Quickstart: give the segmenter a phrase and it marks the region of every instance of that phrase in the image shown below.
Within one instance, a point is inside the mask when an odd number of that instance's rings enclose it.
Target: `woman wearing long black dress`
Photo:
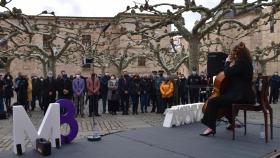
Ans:
[[[228,80],[228,86],[225,93],[222,95],[208,100],[208,105],[203,117],[202,122],[204,124],[208,127],[200,136],[207,136],[211,134],[214,135],[216,132],[216,126],[217,112],[219,108],[224,108],[226,107],[231,108],[232,103],[255,103],[255,95],[252,89],[252,85],[253,71],[252,61],[249,50],[248,50],[243,42],[235,46],[233,50],[226,60],[224,71],[225,76]],[[231,121],[232,116],[228,115],[226,117],[229,121],[230,125],[227,127],[231,127],[232,119]]]

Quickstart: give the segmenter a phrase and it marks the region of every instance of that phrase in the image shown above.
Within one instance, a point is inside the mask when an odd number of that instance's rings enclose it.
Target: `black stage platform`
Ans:
[[[165,128],[161,127],[153,128],[145,128],[127,131],[113,134],[102,137],[102,141],[98,142],[88,142],[86,139],[82,140],[77,140],[71,144],[64,145],[60,150],[53,148],[51,157],[56,158],[184,158],[254,158],[261,157],[271,152],[275,149],[280,149],[280,128],[274,128],[274,140],[266,144],[264,139],[259,138],[260,125],[248,125],[248,133],[245,137],[243,134],[243,129],[238,129],[235,142],[231,140],[232,133],[226,130],[224,125],[219,126],[215,137],[203,137],[198,135],[205,127],[201,124],[193,124],[180,127],[172,128]],[[43,157],[29,148],[26,153],[21,158],[31,158]],[[8,152],[0,152],[0,158],[15,158],[19,157],[10,151]]]

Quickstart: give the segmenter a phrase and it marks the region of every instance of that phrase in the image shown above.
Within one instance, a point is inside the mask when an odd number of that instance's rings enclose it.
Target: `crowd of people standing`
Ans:
[[[4,76],[0,75],[0,113],[6,111],[11,114],[12,100],[15,91],[16,97],[16,101],[13,105],[23,105],[27,112],[31,113],[38,104],[42,111],[46,112],[49,104],[54,102],[59,99],[68,99],[73,101],[76,107],[76,116],[84,117],[87,112],[89,117],[96,116],[100,116],[98,103],[100,99],[103,114],[108,112],[113,115],[116,115],[118,111],[124,115],[133,114],[144,113],[148,112],[147,106],[153,106],[149,112],[164,113],[165,109],[175,105],[200,102],[204,102],[211,93],[212,81],[203,72],[199,75],[194,68],[190,75],[186,76],[182,74],[176,74],[170,75],[164,74],[164,71],[154,71],[149,75],[129,75],[127,71],[123,71],[122,75],[118,76],[107,73],[100,75],[93,73],[88,77],[81,76],[81,72],[77,71],[75,76],[68,76],[64,70],[55,78],[50,71],[46,78],[40,77],[33,75],[29,78],[25,75],[19,74],[14,80],[10,73],[6,73]],[[271,87],[270,100],[274,103],[278,102],[280,80],[278,74],[274,74],[271,79]]]

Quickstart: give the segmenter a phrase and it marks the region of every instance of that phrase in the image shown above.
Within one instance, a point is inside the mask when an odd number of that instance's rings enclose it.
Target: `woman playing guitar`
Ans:
[[[225,76],[228,81],[228,86],[223,94],[219,96],[215,97],[209,99],[204,114],[202,121],[208,128],[200,135],[203,136],[209,136],[210,134],[214,135],[216,132],[216,122],[218,109],[223,108],[231,108],[232,103],[255,103],[255,97],[254,93],[252,89],[252,84],[253,70],[252,61],[249,50],[248,50],[243,42],[234,47],[233,51],[230,54],[226,60],[224,71]],[[229,113],[225,117],[227,118],[230,124],[228,127],[232,126],[231,125],[231,117]]]

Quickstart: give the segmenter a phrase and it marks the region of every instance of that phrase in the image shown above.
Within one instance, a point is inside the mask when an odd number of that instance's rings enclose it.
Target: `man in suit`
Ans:
[[[163,70],[159,70],[158,73],[159,74],[155,79],[154,85],[153,85],[155,89],[156,101],[156,106],[157,104],[156,110],[157,108],[157,113],[161,114],[165,111],[164,110],[163,102],[160,90],[160,86],[164,79],[163,75],[164,71]]]
[[[199,101],[199,87],[201,80],[200,76],[197,73],[197,69],[195,68],[193,68],[192,74],[188,77],[189,89],[190,99],[190,103],[198,103]]]
[[[44,79],[42,87],[43,95],[43,100],[44,114],[45,114],[47,110],[50,103],[54,103],[56,99],[56,84],[55,80],[53,76],[53,74],[50,70],[48,73],[48,77],[45,79]]]
[[[84,92],[85,86],[84,79],[81,78],[81,73],[78,71],[76,74],[76,78],[73,80],[72,85],[74,100],[76,107],[76,116],[80,114],[82,118],[84,116],[84,112],[83,114],[84,108]]]
[[[102,102],[103,108],[103,113],[106,113],[106,104],[107,100],[108,86],[108,81],[109,81],[111,77],[110,77],[109,73],[106,72],[100,79],[100,83],[101,87],[100,90]]]
[[[72,98],[72,93],[73,95],[72,89],[72,85],[71,81],[68,77],[65,71],[63,69],[61,72],[61,78],[57,80],[57,87],[58,95],[58,99],[67,99],[71,100]]]
[[[130,82],[130,78],[127,72],[128,71],[123,71],[123,75],[119,80],[118,84],[119,84],[118,86],[121,98],[121,104],[123,112],[123,115],[128,115],[129,103],[129,95],[130,97],[129,90],[131,85]]]
[[[31,108],[32,112],[35,108],[36,106],[36,100],[40,101],[39,102],[39,106],[41,107],[40,103],[41,104],[42,104],[40,100],[41,87],[40,79],[35,75],[31,78],[32,80],[32,95]]]
[[[100,83],[99,79],[95,73],[92,73],[90,78],[87,79],[87,87],[89,99],[89,117],[92,117],[93,113],[96,116],[100,116],[98,112],[98,100],[100,87]]]

